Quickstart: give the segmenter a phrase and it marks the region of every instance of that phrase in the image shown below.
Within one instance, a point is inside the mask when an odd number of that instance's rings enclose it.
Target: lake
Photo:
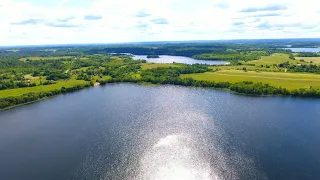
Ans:
[[[175,62],[177,63],[194,64],[201,64],[218,65],[222,65],[229,64],[229,62],[225,61],[221,61],[215,60],[217,61],[211,60],[197,60],[192,58],[180,56],[174,56],[164,55],[160,55],[160,58],[147,58],[147,55],[133,55],[133,59],[139,60],[140,59],[148,61],[146,62],[157,63],[171,63]]]
[[[318,48],[285,48],[283,49],[288,49],[292,51],[293,52],[314,52],[315,53],[320,52],[320,47]]]
[[[311,180],[320,179],[320,100],[316,99],[281,97],[252,97],[235,95],[227,91],[222,91],[200,88],[173,86],[143,86],[132,84],[110,84],[105,86],[99,86],[59,96],[31,104],[0,112],[0,179],[7,180],[19,180],[24,179],[41,180],[88,179],[169,180],[199,180],[203,179],[238,180],[275,179],[288,180],[298,179]]]

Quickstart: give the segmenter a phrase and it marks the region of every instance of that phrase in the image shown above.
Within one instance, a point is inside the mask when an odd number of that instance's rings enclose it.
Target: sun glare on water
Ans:
[[[191,136],[184,134],[173,134],[160,139],[151,149],[147,152],[142,161],[142,168],[141,173],[139,179],[143,179],[164,180],[218,180],[219,178],[212,173],[209,162],[202,155]]]

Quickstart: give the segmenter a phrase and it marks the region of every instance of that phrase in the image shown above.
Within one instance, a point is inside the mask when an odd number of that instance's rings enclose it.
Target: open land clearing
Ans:
[[[174,67],[178,67],[181,65],[171,64],[155,64],[149,63],[145,64],[146,63],[142,64],[142,70],[154,69],[155,68],[165,68]]]
[[[301,59],[305,61],[310,63],[312,60],[312,63],[316,64],[320,64],[320,57],[294,57],[298,60],[302,60]]]
[[[55,84],[48,85],[44,85],[32,87],[21,88],[9,89],[1,90],[0,93],[0,98],[8,97],[13,96],[20,96],[24,94],[31,93],[46,92],[54,90],[58,90],[62,88],[63,87],[68,88],[73,87],[79,85],[84,85],[89,83],[83,80],[69,79],[71,80],[60,80]]]
[[[308,88],[311,86],[315,88],[320,88],[320,75],[314,74],[292,73],[270,72],[263,72],[247,71],[247,72],[239,70],[223,70],[215,72],[210,72],[195,74],[191,74],[181,75],[181,77],[186,78],[192,78],[196,80],[203,80],[219,82],[232,82],[230,83],[247,81],[267,83],[274,86],[279,87],[290,89]]]

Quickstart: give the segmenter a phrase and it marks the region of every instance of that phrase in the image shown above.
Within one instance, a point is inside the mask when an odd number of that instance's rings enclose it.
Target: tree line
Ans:
[[[291,64],[288,62],[283,62],[285,63],[281,63],[277,66],[280,68],[287,68],[288,71],[293,72],[306,72],[311,73],[320,74],[320,65],[312,64]]]

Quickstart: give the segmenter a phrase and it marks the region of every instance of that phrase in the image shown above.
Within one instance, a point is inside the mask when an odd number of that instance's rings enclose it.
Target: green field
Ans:
[[[49,85],[44,85],[32,87],[23,88],[9,89],[1,90],[0,93],[0,98],[2,98],[12,96],[21,96],[21,95],[33,92],[37,93],[40,92],[46,92],[51,91],[56,89],[60,89],[63,87],[70,88],[68,87],[73,87],[77,85],[81,85],[88,84],[88,82],[81,80],[69,79],[71,80],[63,81],[64,80],[59,81],[55,84]]]
[[[37,77],[33,77],[32,75],[28,74],[26,75],[24,75],[25,80],[26,79],[29,79],[30,81],[30,83],[37,83],[35,84],[39,85],[41,80],[45,81],[46,77],[45,76]]]
[[[296,57],[296,60],[294,60],[290,59],[288,54],[275,53],[270,56],[262,56],[260,60],[255,60],[244,62],[246,61],[239,61],[244,65],[230,66],[231,65],[223,66],[217,66],[219,67],[214,66],[210,67],[214,70],[218,69],[219,70],[241,70],[245,67],[248,71],[255,71],[276,72],[286,72],[285,68],[280,69],[278,68],[278,64],[286,62],[297,65],[298,64],[309,64],[312,59],[314,64],[319,63],[320,63],[320,58],[312,57],[314,58],[305,58],[305,61],[300,61],[301,57]]]
[[[157,68],[162,68],[175,67],[179,67],[179,65],[175,64],[153,64],[149,63],[151,64],[147,63],[149,64],[142,64],[142,70],[152,69]]]
[[[99,77],[101,76],[93,76],[92,80],[93,78],[93,82],[96,82],[98,79],[98,81],[100,80],[107,81],[105,80],[109,80],[113,77],[109,76],[102,76],[102,78]]]
[[[248,71],[248,72],[236,70],[222,70],[215,72],[209,72],[197,74],[190,74],[182,75],[182,77],[187,78],[192,78],[196,80],[205,80],[219,82],[238,82],[247,81],[267,83],[274,86],[279,87],[290,89],[308,88],[311,86],[315,88],[320,88],[320,75],[312,74],[292,73],[270,72],[262,72]]]
[[[311,61],[315,64],[320,64],[320,57],[294,57],[298,60],[300,60],[301,59],[305,61],[310,63]]]
[[[307,62],[301,62],[300,63],[299,58],[295,58],[297,59],[295,60],[290,59],[288,54],[285,54],[275,53],[269,56],[262,56],[261,59],[257,60],[248,61],[243,64],[255,64],[256,66],[267,65],[271,65],[283,63],[288,61],[293,64],[303,64]]]
[[[269,64],[269,65],[282,63],[287,61],[291,62],[290,61],[294,62],[296,60],[293,60],[289,59],[289,55],[285,54],[282,54],[277,53],[273,54],[269,56],[262,56],[261,59],[257,60],[247,61],[247,64],[256,64],[256,66],[264,65]]]
[[[61,56],[59,57],[32,57],[22,58],[19,60],[25,62],[27,59],[32,60],[56,60],[63,59],[76,58],[72,56]]]

